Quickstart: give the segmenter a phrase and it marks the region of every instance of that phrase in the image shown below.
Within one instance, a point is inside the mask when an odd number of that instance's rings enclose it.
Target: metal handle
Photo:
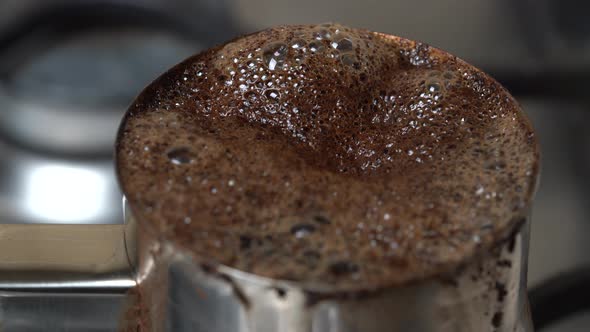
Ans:
[[[127,256],[125,247],[124,230],[131,225],[29,225],[2,224],[0,228],[0,328],[3,332],[70,331],[74,332],[91,331],[116,331],[122,319],[121,315],[127,303],[127,291],[136,285]]]

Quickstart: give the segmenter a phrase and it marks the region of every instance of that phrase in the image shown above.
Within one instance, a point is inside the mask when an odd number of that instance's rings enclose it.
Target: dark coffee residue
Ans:
[[[503,283],[497,282],[496,282],[495,286],[497,293],[497,298],[498,302],[503,302],[508,293],[506,287]]]
[[[332,274],[341,276],[342,275],[350,274],[358,272],[359,268],[357,264],[347,261],[338,261],[331,264],[330,263],[329,269]]]
[[[494,328],[498,328],[501,326],[503,318],[503,313],[501,312],[497,312],[493,315],[492,320],[492,324]]]

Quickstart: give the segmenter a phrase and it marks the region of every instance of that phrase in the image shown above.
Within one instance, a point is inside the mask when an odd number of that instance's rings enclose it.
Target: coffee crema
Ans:
[[[538,171],[538,146],[531,125],[512,96],[494,80],[460,59],[425,44],[383,34],[331,24],[276,27],[239,38],[183,61],[148,86],[131,106],[120,128],[116,153],[119,181],[138,221],[207,264],[221,264],[261,276],[299,282],[310,287],[362,289],[399,285],[449,272],[511,237],[527,214]]]

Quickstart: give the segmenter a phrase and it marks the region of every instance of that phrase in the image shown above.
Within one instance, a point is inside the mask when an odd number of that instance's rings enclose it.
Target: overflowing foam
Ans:
[[[526,214],[538,173],[538,149],[532,128],[515,101],[497,82],[459,59],[428,45],[382,34],[331,24],[277,27],[240,38],[190,58],[160,77],[135,100],[122,125],[117,144],[117,164],[121,185],[138,218],[169,239],[208,262],[224,264],[259,275],[314,284],[361,288],[403,283],[442,273],[507,238]]]

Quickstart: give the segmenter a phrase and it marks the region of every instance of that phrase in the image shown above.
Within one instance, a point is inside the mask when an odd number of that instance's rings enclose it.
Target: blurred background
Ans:
[[[345,0],[147,0],[73,1],[41,0],[1,0],[0,5],[0,221],[4,223],[122,223],[120,198],[112,167],[112,146],[119,121],[127,106],[144,86],[166,69],[190,55],[234,36],[277,24],[335,22],[398,35],[423,41],[451,52],[488,72],[502,83],[515,95],[531,118],[539,134],[543,152],[542,180],[533,213],[529,274],[529,286],[533,289],[556,276],[560,276],[547,291],[532,291],[533,300],[552,303],[554,311],[541,308],[535,313],[537,321],[579,300],[583,293],[568,293],[567,285],[589,281],[590,251],[590,129],[590,33],[589,4],[581,0],[418,0],[410,1],[376,0],[351,1]],[[590,315],[582,312],[542,330],[553,332],[588,331]]]

